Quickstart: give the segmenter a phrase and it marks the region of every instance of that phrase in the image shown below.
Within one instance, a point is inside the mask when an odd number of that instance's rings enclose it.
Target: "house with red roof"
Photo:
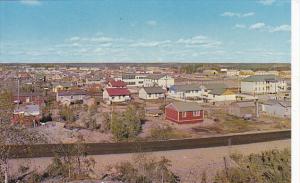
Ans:
[[[126,88],[105,88],[103,92],[103,100],[109,103],[121,102],[125,102],[131,100],[130,93],[130,91]]]
[[[127,86],[125,82],[120,80],[116,80],[118,81],[112,79],[108,81],[107,87],[110,88],[125,88]]]

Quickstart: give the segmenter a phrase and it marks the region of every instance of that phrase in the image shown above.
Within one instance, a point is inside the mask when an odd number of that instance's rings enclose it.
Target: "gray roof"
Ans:
[[[277,100],[272,99],[264,102],[263,103],[263,104],[268,105],[277,105],[278,104],[284,107],[291,107],[291,101],[287,101]]]
[[[242,108],[245,107],[255,107],[255,103],[252,101],[246,101],[242,102],[234,102],[230,104],[232,105],[236,105]]]
[[[164,77],[165,76],[167,75],[159,74],[155,74],[157,75],[149,75],[148,74],[147,79],[149,79],[157,80]]]
[[[200,85],[196,84],[188,84],[184,85],[175,85],[171,86],[170,90],[175,90],[179,92],[192,91],[196,91],[201,89],[202,87]]]
[[[183,102],[175,101],[177,102],[173,102],[167,106],[172,105],[177,109],[177,111],[181,112],[196,111],[203,110],[202,105],[201,107],[198,103],[192,102]]]
[[[247,82],[262,82],[266,81],[277,82],[279,79],[280,81],[280,78],[274,75],[252,75],[254,76],[250,76],[242,80],[242,81]]]
[[[165,90],[164,90],[160,87],[144,87],[144,91],[145,89],[146,93],[151,94],[161,94],[165,92]]]
[[[82,90],[71,90],[67,91],[60,91],[57,93],[59,97],[60,96],[65,96],[80,95],[87,95],[86,91]]]
[[[209,90],[210,90],[211,95],[212,94],[219,95],[223,94],[226,90],[226,88],[229,88],[223,83],[219,83],[221,84],[204,84],[205,87]]]

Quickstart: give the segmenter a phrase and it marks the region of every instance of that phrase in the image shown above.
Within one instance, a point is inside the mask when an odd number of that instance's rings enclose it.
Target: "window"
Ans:
[[[200,111],[193,111],[193,116],[200,116]]]
[[[187,113],[185,112],[184,113],[183,111],[182,116],[184,119],[187,115]]]

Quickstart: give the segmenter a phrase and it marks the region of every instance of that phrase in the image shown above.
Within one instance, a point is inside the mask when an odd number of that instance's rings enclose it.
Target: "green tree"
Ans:
[[[228,168],[218,173],[215,178],[214,183],[242,183],[240,182],[247,183],[253,183],[251,182],[260,183],[265,183],[269,182],[276,183],[287,183],[291,182],[291,154],[290,149],[285,149],[280,151],[278,150],[272,150],[263,152],[259,154],[250,154],[249,156],[237,155],[231,155],[231,159],[232,159],[237,163],[237,167]]]

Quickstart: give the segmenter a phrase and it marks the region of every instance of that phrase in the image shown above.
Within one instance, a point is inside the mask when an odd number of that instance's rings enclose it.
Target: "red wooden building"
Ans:
[[[204,117],[204,113],[203,109],[199,104],[192,102],[175,102],[168,104],[165,108],[165,113],[166,119],[177,123],[180,124],[194,123],[203,122]]]

